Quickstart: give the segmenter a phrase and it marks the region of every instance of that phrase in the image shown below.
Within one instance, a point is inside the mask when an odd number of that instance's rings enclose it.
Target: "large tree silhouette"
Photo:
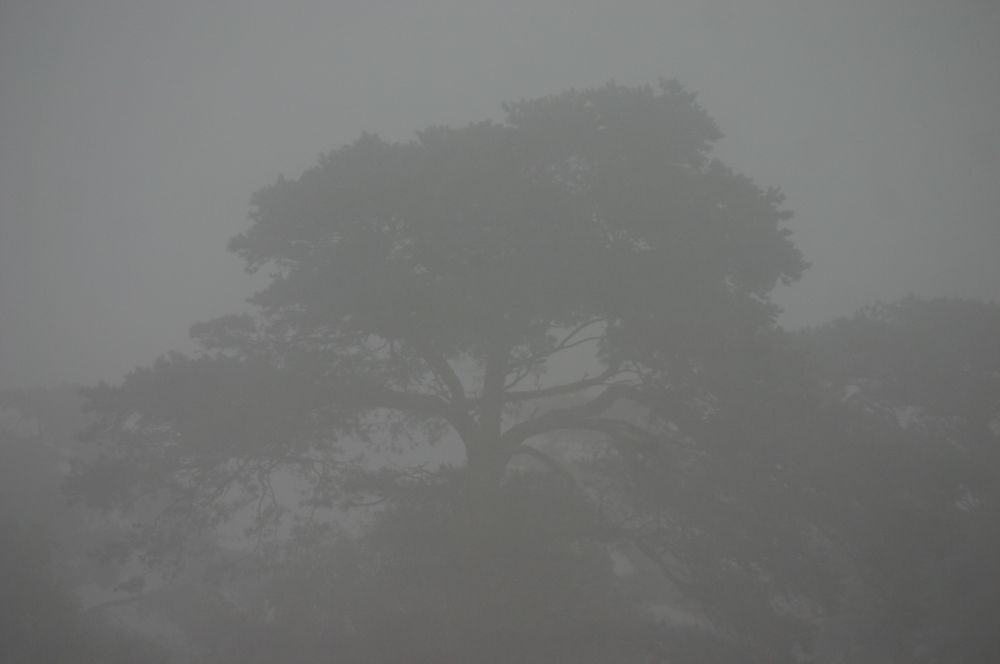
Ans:
[[[510,460],[521,453],[552,465],[532,440],[559,429],[596,433],[625,454],[639,454],[694,432],[711,400],[705,382],[774,328],[777,309],[768,299],[773,287],[799,278],[805,263],[781,224],[790,217],[776,188],[763,190],[710,155],[721,132],[691,94],[672,81],[654,87],[607,86],[505,105],[506,121],[426,129],[409,143],[388,143],[371,134],[328,154],[296,180],[280,179],[253,196],[250,228],[229,243],[250,271],[267,270],[269,284],[251,298],[256,314],[222,317],[191,328],[203,351],[192,356],[173,354],[130,374],[121,385],[89,389],[89,406],[102,416],[90,433],[108,452],[72,485],[103,504],[148,505],[157,545],[169,545],[180,528],[216,524],[244,506],[256,506],[258,535],[280,522],[281,506],[271,481],[276,472],[298,473],[312,503],[330,505],[350,491],[369,493],[387,490],[386,472],[358,474],[357,450],[451,436],[463,446],[467,505],[474,522],[487,525]]]

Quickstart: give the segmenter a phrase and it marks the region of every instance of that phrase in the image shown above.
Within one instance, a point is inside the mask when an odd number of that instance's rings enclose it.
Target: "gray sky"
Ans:
[[[997,0],[690,0],[646,2],[531,1],[244,0],[1,0],[0,5],[0,387],[116,379],[170,348],[185,348],[190,323],[237,309],[254,284],[223,245],[247,224],[248,197],[282,173],[294,178],[325,152],[368,130],[399,140],[430,124],[460,124],[500,115],[500,103],[607,82],[654,83],[658,77],[678,78],[694,90],[726,134],[719,152],[732,166],[787,193],[795,239],[814,265],[800,283],[777,294],[791,326],[821,322],[872,301],[913,293],[1000,299],[1000,9]]]

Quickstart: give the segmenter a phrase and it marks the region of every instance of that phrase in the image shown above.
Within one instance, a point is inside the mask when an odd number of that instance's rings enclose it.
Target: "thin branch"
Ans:
[[[599,317],[580,324],[572,330],[555,346],[550,355],[575,345],[580,342],[572,342],[573,338],[587,328],[597,323],[606,321],[605,317]],[[602,338],[599,334],[598,336],[590,337],[584,341]]]
[[[595,335],[576,340],[570,343],[562,342],[551,348],[543,352],[536,353],[530,356],[521,359],[513,365],[528,368],[537,367],[545,362],[559,352],[566,350],[594,341],[604,338],[604,335]]]
[[[581,339],[573,340],[576,336],[591,326],[597,323],[607,321],[602,317],[589,320],[576,326],[551,348],[545,351],[534,354],[517,362],[514,366],[519,366],[530,367],[537,366],[559,352],[572,348],[579,345],[604,338],[604,334],[591,336]]]
[[[464,386],[445,356],[440,353],[427,341],[415,335],[408,339],[422,359],[426,362],[435,376],[446,386],[452,404],[459,408],[466,409],[466,398]]]
[[[594,335],[575,340],[570,343],[561,343],[550,352],[547,356],[549,357],[557,352],[570,349],[577,346],[604,338],[604,335]]]
[[[532,400],[545,397],[571,394],[588,388],[607,384],[608,380],[624,372],[617,367],[609,367],[600,374],[593,377],[584,376],[581,380],[570,383],[532,390],[515,390],[507,392],[504,398],[507,403],[511,403]]]
[[[539,367],[536,365],[529,362],[525,362],[515,371],[512,373],[514,374],[513,378],[504,385],[504,392],[509,391],[530,375],[539,371]]]
[[[612,406],[623,394],[620,386],[613,385],[608,387],[591,400],[581,405],[551,410],[536,418],[515,424],[501,435],[501,446],[512,451],[526,440],[536,435],[557,429],[570,428],[588,418],[598,416]]]
[[[446,357],[436,350],[432,345],[421,338],[417,337],[410,340],[417,352],[429,366],[436,379],[444,384],[450,399],[444,402],[452,407],[446,419],[453,425],[463,438],[470,434],[475,426],[470,413],[470,405],[462,382]]]
[[[271,480],[271,476],[275,468],[282,462],[276,461],[269,464],[259,464],[257,482],[260,493],[256,507],[256,519],[253,528],[256,533],[254,550],[255,554],[261,550],[268,527],[275,528],[279,524],[281,517],[281,509]],[[264,501],[269,500],[273,514],[270,524],[265,523],[264,514]]]

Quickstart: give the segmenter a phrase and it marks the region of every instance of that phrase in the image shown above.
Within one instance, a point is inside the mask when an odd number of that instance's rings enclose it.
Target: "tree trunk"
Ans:
[[[500,449],[499,440],[480,440],[470,444],[466,444],[466,475],[465,479],[468,503],[474,512],[483,511],[482,516],[485,517],[491,505],[499,500],[499,492],[503,476],[508,460]]]

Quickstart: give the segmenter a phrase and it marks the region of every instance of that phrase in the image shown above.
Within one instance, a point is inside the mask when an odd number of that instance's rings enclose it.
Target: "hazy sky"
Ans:
[[[190,323],[237,309],[254,285],[224,248],[227,239],[247,225],[248,197],[282,173],[294,178],[325,152],[368,130],[399,140],[430,124],[454,124],[500,117],[500,103],[607,82],[655,83],[658,77],[678,78],[696,93],[726,134],[718,149],[725,160],[763,184],[782,187],[794,212],[794,237],[814,265],[798,285],[778,293],[789,326],[821,322],[870,302],[914,293],[1000,299],[1000,2],[993,0],[692,0],[645,2],[414,0],[241,0],[0,0],[0,386],[113,380],[171,348],[184,348]]]

